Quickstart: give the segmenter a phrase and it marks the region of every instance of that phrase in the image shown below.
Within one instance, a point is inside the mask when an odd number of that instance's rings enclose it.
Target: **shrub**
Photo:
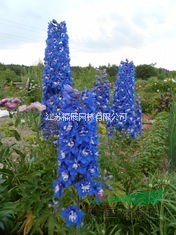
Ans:
[[[157,74],[157,72],[156,67],[155,69],[152,65],[142,64],[144,65],[140,65],[136,66],[135,71],[136,69],[136,77],[139,78],[146,80],[147,79],[151,77],[152,76],[156,76]]]

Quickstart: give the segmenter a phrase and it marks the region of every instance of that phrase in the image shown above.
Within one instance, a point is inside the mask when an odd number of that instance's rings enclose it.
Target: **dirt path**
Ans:
[[[149,114],[143,114],[142,120],[143,118],[142,123],[143,121],[142,129],[143,131],[147,131],[147,130],[151,129],[152,126],[154,122],[154,120],[153,120],[151,115]]]

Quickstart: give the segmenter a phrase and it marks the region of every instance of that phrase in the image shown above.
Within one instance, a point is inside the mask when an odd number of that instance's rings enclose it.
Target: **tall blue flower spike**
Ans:
[[[98,157],[98,145],[97,124],[95,116],[96,104],[94,96],[91,90],[86,90],[82,92],[78,92],[78,90],[74,89],[69,85],[65,85],[63,91],[63,96],[62,103],[60,111],[59,132],[58,155],[58,179],[54,181],[54,196],[60,198],[62,195],[64,189],[70,186],[74,186],[78,193],[79,197],[83,198],[87,195],[97,195],[102,188],[102,184],[95,180],[100,176],[99,170]],[[67,209],[64,213],[65,218],[69,217]]]
[[[98,75],[96,75],[96,82],[94,82],[94,86],[93,93],[94,91],[97,107],[97,113],[109,113],[110,111],[110,84],[108,80],[106,80],[107,75],[106,70],[101,70],[97,69]]]
[[[70,85],[72,84],[72,77],[70,67],[70,62],[69,51],[67,30],[65,22],[57,23],[56,20],[52,20],[48,26],[48,37],[46,41],[47,45],[45,51],[44,65],[43,76],[43,92],[42,103],[46,105],[46,110],[42,114],[42,125],[41,127],[43,131],[46,138],[50,136],[57,135],[58,133],[57,119],[57,115],[60,109],[60,104],[63,96],[62,92],[63,86],[67,84]]]
[[[134,138],[138,137],[137,136],[140,132],[136,127],[136,120],[137,114],[135,114],[135,113],[139,107],[139,105],[137,109],[135,107],[135,97],[134,93],[135,77],[135,70],[134,65],[132,61],[130,63],[127,59],[124,63],[123,60],[120,64],[114,89],[114,95],[113,102],[111,110],[111,119],[109,123],[108,121],[108,125],[110,128],[110,132],[108,133],[112,134],[113,132],[113,128],[115,128],[121,132],[123,134],[125,134]],[[137,101],[136,99],[136,103],[137,105]]]

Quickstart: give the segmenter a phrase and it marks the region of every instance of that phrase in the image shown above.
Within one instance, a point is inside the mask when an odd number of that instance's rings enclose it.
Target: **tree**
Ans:
[[[0,83],[3,84],[7,84],[12,81],[16,81],[21,79],[19,78],[18,78],[14,71],[9,69],[5,69],[7,70],[2,71],[4,70],[0,70]]]
[[[146,80],[150,77],[153,76],[157,76],[157,69],[151,65],[145,64],[140,65],[136,66],[136,70],[135,68],[136,74],[136,78],[140,78]]]
[[[111,77],[116,77],[118,70],[118,69],[117,65],[109,65],[108,63],[108,66],[106,70],[107,74]]]

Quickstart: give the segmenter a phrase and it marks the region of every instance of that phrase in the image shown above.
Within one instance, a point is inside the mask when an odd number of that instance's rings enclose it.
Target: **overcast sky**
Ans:
[[[94,66],[113,64],[119,65],[120,61],[126,59],[133,60],[135,65],[147,63],[156,63],[156,67],[162,67],[172,70],[176,70],[176,0],[0,0],[0,63],[10,63],[32,65],[36,64],[40,61],[43,61],[47,35],[48,22],[54,19],[59,22],[66,21],[69,38],[71,65],[75,65],[86,66],[90,63]]]

